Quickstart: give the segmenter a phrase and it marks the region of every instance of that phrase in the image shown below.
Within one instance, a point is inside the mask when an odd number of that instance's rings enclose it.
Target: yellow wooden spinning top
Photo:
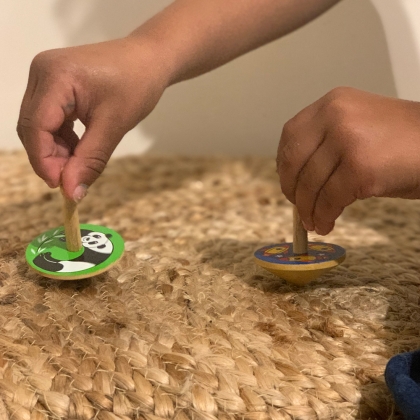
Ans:
[[[294,206],[293,217],[293,243],[282,243],[270,245],[257,250],[254,254],[255,262],[259,265],[272,273],[289,282],[298,285],[304,285],[318,277],[326,273],[344,261],[346,256],[346,252],[344,248],[334,244],[319,242],[308,242],[307,233],[302,224],[296,208]]]

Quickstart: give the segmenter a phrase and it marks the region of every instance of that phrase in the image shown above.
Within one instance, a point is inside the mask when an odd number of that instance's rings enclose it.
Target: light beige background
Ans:
[[[413,16],[420,16],[419,0],[344,0],[340,4],[314,22],[282,39],[249,54],[211,73],[169,88],[154,112],[143,122],[128,134],[117,149],[116,155],[143,152],[187,154],[274,155],[283,124],[301,109],[336,86],[347,85],[383,94],[420,100],[419,64],[420,24],[415,28]],[[125,35],[171,1],[165,0],[15,0],[2,2],[0,18],[0,49],[1,55],[0,78],[0,149],[21,148],[15,129],[20,103],[26,84],[28,69],[32,58],[37,52],[51,48],[95,42]]]

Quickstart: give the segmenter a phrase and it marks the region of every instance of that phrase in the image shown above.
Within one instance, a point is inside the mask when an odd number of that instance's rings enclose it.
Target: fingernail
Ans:
[[[79,203],[87,194],[87,192],[88,186],[84,184],[81,184],[75,188],[73,195],[73,198],[76,203]]]

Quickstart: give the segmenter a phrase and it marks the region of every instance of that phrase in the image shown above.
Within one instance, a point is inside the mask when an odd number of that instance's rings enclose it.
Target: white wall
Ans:
[[[345,0],[329,12],[304,28],[278,41],[249,54],[207,75],[172,87],[168,90],[155,110],[147,119],[125,137],[118,149],[118,155],[149,150],[158,153],[197,154],[223,154],[240,155],[247,154],[274,155],[282,126],[287,119],[335,86],[347,85],[387,95],[401,94],[413,94],[409,81],[404,84],[394,80],[393,69],[401,80],[405,68],[396,64],[391,65],[386,38],[377,10],[368,0]],[[30,61],[37,52],[51,48],[99,41],[125,35],[172,0],[14,0],[2,2],[0,18],[0,51],[1,55],[0,78],[0,149],[21,148],[15,129],[21,98],[25,88]],[[396,3],[415,3],[419,0],[374,0],[385,22],[393,16]],[[399,34],[390,32],[386,34],[392,46],[391,57],[396,60],[399,50]],[[416,64],[411,57],[410,69],[414,69]],[[404,25],[404,15],[399,23]],[[406,49],[414,48],[412,42]],[[416,95],[420,99],[420,88]]]
[[[396,88],[399,97],[412,100],[420,100],[420,2],[417,0],[372,0],[380,16],[385,31]]]

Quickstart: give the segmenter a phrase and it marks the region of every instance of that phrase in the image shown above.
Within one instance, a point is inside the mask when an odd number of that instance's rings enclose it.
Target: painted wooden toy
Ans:
[[[124,241],[118,233],[106,227],[88,224],[80,224],[76,204],[63,196],[64,204],[64,226],[49,230],[35,238],[28,246],[26,250],[26,259],[30,267],[45,277],[61,280],[75,280],[87,278],[103,273],[109,269],[122,257],[124,250]]]
[[[346,256],[346,252],[344,248],[334,244],[319,242],[308,242],[307,231],[304,229],[295,206],[293,214],[293,243],[282,243],[270,245],[257,250],[253,255],[257,264],[288,282],[298,285],[304,285],[324,274],[344,261]]]

